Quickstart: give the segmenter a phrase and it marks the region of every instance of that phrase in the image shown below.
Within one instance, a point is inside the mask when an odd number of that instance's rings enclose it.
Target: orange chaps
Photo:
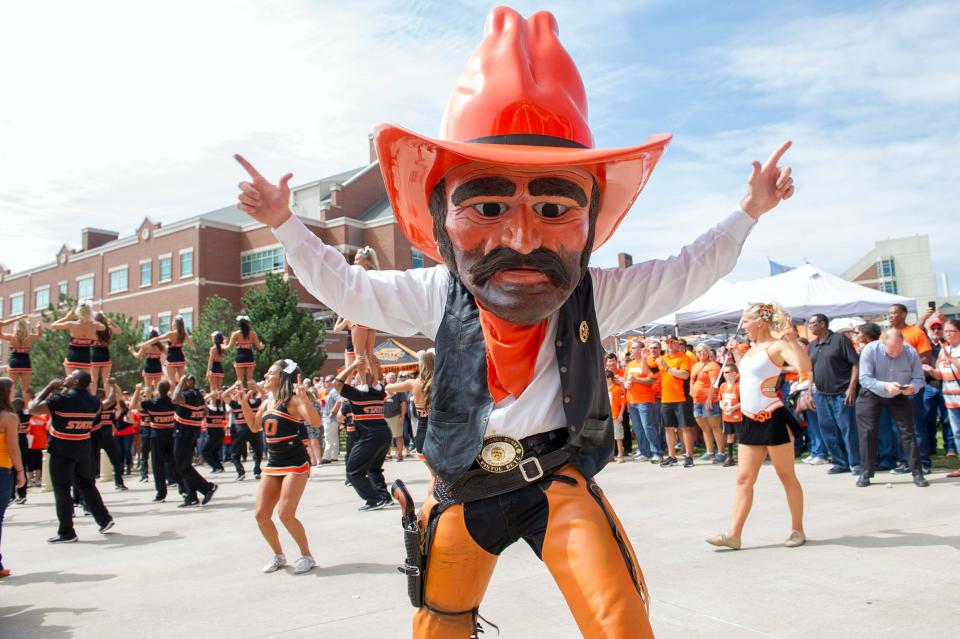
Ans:
[[[588,639],[653,638],[647,611],[648,594],[636,556],[621,525],[597,484],[587,480],[571,465],[556,470],[551,479],[505,495],[466,504],[453,504],[440,513],[426,559],[424,606],[417,610],[413,624],[414,639],[467,639],[474,635],[478,610],[501,550],[517,539],[506,538],[504,521],[515,515],[522,531],[518,538],[524,539],[540,556],[558,584],[583,636]],[[421,530],[426,530],[430,512],[439,504],[432,494],[420,512]],[[510,510],[520,497],[520,510]],[[494,511],[503,517],[491,517]]]

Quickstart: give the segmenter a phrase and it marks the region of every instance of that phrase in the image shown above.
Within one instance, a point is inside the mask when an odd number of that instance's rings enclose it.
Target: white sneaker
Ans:
[[[801,462],[805,464],[810,464],[814,458],[812,455],[807,455],[809,456],[802,458]]]
[[[653,463],[658,463],[662,461],[662,457],[659,455],[653,455],[650,460]]]
[[[641,454],[636,457],[636,461],[641,462],[645,462],[650,460],[647,456]]]
[[[810,465],[824,465],[829,463],[826,459],[820,457],[816,457],[809,461]]]
[[[273,555],[270,561],[263,569],[263,573],[271,573],[276,571],[286,565],[285,555],[279,554],[281,555]]]
[[[294,574],[302,574],[308,572],[314,568],[316,564],[315,560],[310,556],[302,556],[294,563]]]

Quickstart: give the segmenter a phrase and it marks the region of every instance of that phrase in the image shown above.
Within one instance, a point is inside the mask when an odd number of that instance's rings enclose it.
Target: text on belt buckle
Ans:
[[[503,473],[514,469],[519,465],[523,457],[524,450],[520,442],[509,437],[497,435],[489,437],[484,440],[482,449],[476,460],[479,466],[486,471],[494,473]]]

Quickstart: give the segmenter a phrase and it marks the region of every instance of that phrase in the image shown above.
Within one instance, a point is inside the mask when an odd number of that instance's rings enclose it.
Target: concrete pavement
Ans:
[[[117,523],[115,532],[102,537],[89,517],[78,518],[79,544],[51,546],[43,541],[57,529],[51,495],[31,491],[26,506],[10,505],[3,528],[3,561],[15,574],[0,581],[0,638],[191,638],[219,634],[234,639],[276,637],[409,638],[412,609],[406,599],[404,578],[394,570],[402,555],[398,509],[358,514],[359,499],[343,482],[343,465],[315,469],[300,509],[319,568],[300,577],[289,571],[267,575],[260,572],[270,555],[252,517],[256,481],[235,482],[232,473],[209,476],[221,486],[212,503],[200,509],[177,510],[175,501],[151,505],[152,487],[129,478],[130,491],[117,494],[110,483],[99,486]],[[782,547],[790,526],[782,491],[771,466],[763,468],[741,552],[715,550],[702,539],[726,527],[736,471],[713,466],[661,469],[648,464],[609,465],[598,479],[632,539],[652,595],[652,622],[658,638],[845,637],[914,637],[955,633],[959,617],[955,603],[960,587],[960,482],[935,472],[927,489],[914,488],[909,478],[882,474],[869,489],[856,489],[852,476],[826,476],[826,467],[797,466],[807,499],[806,526],[810,543],[796,550]],[[500,626],[500,636],[530,639],[579,637],[576,627],[548,573],[524,543],[518,543],[503,553],[480,613]],[[429,476],[420,462],[387,463],[388,480],[399,476],[422,494]],[[294,544],[280,528],[289,562],[298,557]]]

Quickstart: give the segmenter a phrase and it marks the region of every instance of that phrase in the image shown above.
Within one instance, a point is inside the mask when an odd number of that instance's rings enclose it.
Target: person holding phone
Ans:
[[[856,415],[861,453],[862,471],[857,481],[857,487],[869,487],[877,462],[877,444],[881,409],[886,406],[901,436],[901,442],[915,485],[924,488],[930,484],[924,477],[914,426],[911,398],[924,388],[924,375],[920,357],[915,349],[905,342],[903,333],[898,328],[889,328],[883,339],[866,344],[860,352],[859,381],[861,387],[856,404]]]

